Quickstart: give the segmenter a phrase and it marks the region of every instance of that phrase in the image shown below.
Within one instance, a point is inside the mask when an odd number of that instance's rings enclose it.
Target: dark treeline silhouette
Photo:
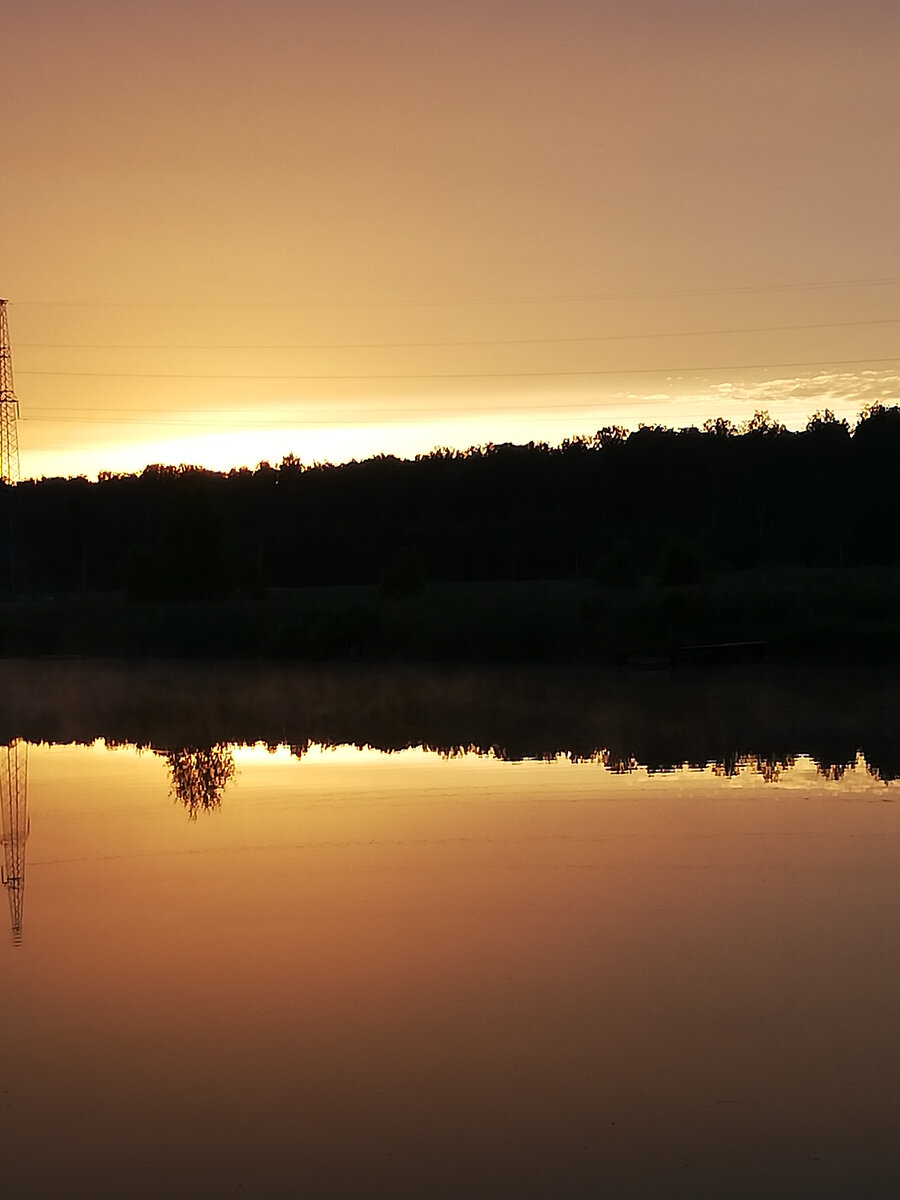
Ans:
[[[234,770],[229,744],[287,745],[300,757],[310,745],[355,745],[390,751],[418,745],[446,755],[475,750],[509,760],[569,757],[575,760],[600,759],[616,771],[639,765],[655,771],[714,764],[723,775],[749,768],[773,779],[800,754],[808,754],[828,779],[839,779],[862,753],[872,774],[886,782],[900,778],[900,689],[895,672],[761,669],[690,678],[617,678],[613,672],[551,668],[460,669],[221,666],[210,668],[173,664],[111,664],[47,661],[0,663],[0,739],[138,745],[166,755],[172,775],[172,794],[192,814],[216,806]]]
[[[864,411],[854,429],[827,411],[814,415],[803,432],[790,432],[761,412],[740,429],[719,418],[700,429],[641,428],[630,435],[615,427],[561,444],[489,445],[464,451],[438,450],[410,461],[383,455],[363,462],[303,467],[290,456],[279,465],[219,473],[192,467],[149,466],[137,475],[102,474],[98,481],[47,478],[0,489],[0,594],[28,596],[121,590],[135,600],[205,599],[228,593],[256,596],[266,587],[378,583],[388,595],[413,591],[423,582],[584,579],[627,588],[648,575],[665,584],[691,583],[710,570],[791,565],[827,567],[900,564],[900,407],[876,405]]]

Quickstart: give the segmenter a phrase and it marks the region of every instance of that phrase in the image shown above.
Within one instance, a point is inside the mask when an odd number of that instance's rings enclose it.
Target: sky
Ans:
[[[8,298],[23,477],[139,470],[149,462],[195,463],[221,470],[294,454],[305,463],[502,441],[558,440],[611,424],[683,426],[723,414],[738,422],[762,407],[793,428],[824,406],[852,419],[866,402],[900,400],[900,239],[896,215],[900,181],[900,83],[896,68],[900,6],[892,0],[221,0],[32,0],[5,13],[4,186],[0,195],[0,294]]]

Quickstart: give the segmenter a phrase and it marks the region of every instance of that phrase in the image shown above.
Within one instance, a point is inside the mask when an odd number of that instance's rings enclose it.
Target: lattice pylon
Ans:
[[[3,865],[0,871],[0,880],[8,892],[13,943],[19,945],[22,940],[22,930],[25,886],[25,845],[30,829],[27,810],[27,742],[17,740],[0,748],[0,816],[2,824]]]
[[[6,299],[0,299],[0,481],[9,484],[13,484],[19,481],[19,457],[17,423],[18,419],[18,402],[15,395],[13,382],[12,359],[8,328],[7,303]]]

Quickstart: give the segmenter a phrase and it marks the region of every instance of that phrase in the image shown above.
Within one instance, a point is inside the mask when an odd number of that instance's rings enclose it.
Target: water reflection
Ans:
[[[20,739],[0,748],[0,810],[2,814],[2,840],[4,859],[0,879],[8,894],[13,944],[21,944],[25,887],[25,845],[30,829],[27,808],[27,744]]]
[[[235,773],[234,757],[229,745],[219,743],[208,747],[182,747],[172,750],[156,752],[164,755],[171,771],[171,794],[177,803],[181,803],[187,811],[189,819],[193,821],[197,819],[198,813],[215,811],[221,807],[224,790]]]
[[[214,740],[120,747],[45,744],[29,748],[28,806],[41,815],[28,842],[28,932],[15,951],[0,939],[0,1027],[12,1032],[3,1049],[3,1084],[7,1141],[21,1150],[4,1164],[9,1193],[63,1197],[89,1191],[141,1200],[175,1197],[389,1196],[654,1197],[837,1197],[895,1195],[900,1159],[894,1125],[900,1048],[894,1033],[900,929],[896,864],[900,812],[860,757],[831,780],[832,765],[770,749],[720,756],[719,767],[668,772],[599,751],[588,761],[508,762],[498,753],[379,752],[343,745],[273,743],[248,746]],[[18,778],[25,747],[13,745],[3,761]],[[18,840],[27,831],[19,785]]]
[[[236,753],[244,764],[293,763],[299,773],[294,776],[295,800],[303,794],[306,766],[316,770],[331,761],[344,767],[348,762],[373,770],[409,753],[426,765],[430,759],[458,762],[486,760],[502,771],[524,760],[512,760],[498,748],[397,746],[379,750],[362,743],[329,744],[308,742],[302,745],[257,745],[217,743],[208,746],[154,747],[151,752],[166,762],[170,775],[168,795],[186,810],[189,822],[222,809],[224,793],[238,773]],[[814,777],[822,781],[835,795],[866,790],[867,779],[885,785],[877,792],[885,801],[893,799],[893,781],[859,752],[852,763],[818,760],[807,754],[777,756],[770,754],[733,752],[708,763],[649,764],[602,748],[585,755],[561,754],[526,761],[535,766],[567,765],[584,768],[583,783],[591,782],[586,797],[600,801],[604,794],[604,777],[612,788],[644,778],[669,777],[675,783],[689,775],[721,780],[728,785],[757,779],[767,788],[791,787],[797,782],[807,788]],[[2,795],[2,841],[4,856],[1,881],[8,894],[13,944],[22,944],[26,862],[25,847],[30,830],[27,789],[28,743],[18,740],[0,748],[0,780]],[[98,741],[93,749],[140,754],[145,748],[131,744]],[[641,791],[623,790],[622,797],[640,797]],[[509,786],[515,786],[516,773],[510,769]]]
[[[487,757],[510,763],[534,761],[550,762],[562,759],[574,764],[596,764],[615,775],[628,775],[643,771],[650,775],[671,774],[681,771],[707,771],[719,778],[733,778],[743,773],[755,773],[767,783],[775,783],[795,766],[801,754],[774,754],[751,751],[729,751],[717,758],[700,761],[685,757],[666,761],[646,761],[636,755],[603,747],[576,751],[569,750],[514,756],[497,745],[483,747],[473,744],[465,747],[415,743],[373,747],[368,741],[348,743],[360,751],[375,749],[382,753],[399,753],[409,749],[421,749],[449,760],[466,756]],[[813,755],[803,754],[815,767],[818,775],[831,782],[839,782],[850,769],[864,770],[874,779],[887,785],[899,778],[893,765],[868,761],[864,752],[858,750],[850,759],[836,763],[828,757],[820,759]],[[302,745],[290,745],[291,756],[301,760],[313,749],[324,748],[338,749],[341,744],[308,742]],[[270,752],[277,748],[269,745]]]
[[[863,755],[873,776],[886,782],[900,777],[900,680],[890,673],[762,669],[659,680],[621,679],[600,672],[500,670],[463,671],[389,668],[292,668],[245,666],[134,665],[0,662],[0,743],[22,736],[30,741],[92,743],[98,739],[153,748],[177,755],[230,744],[289,745],[301,755],[305,746],[350,744],[394,751],[414,744],[448,754],[475,751],[512,761],[566,756],[583,762],[600,756],[611,770],[626,773],[641,764],[655,771],[712,764],[727,777],[752,757],[762,774],[776,779],[799,753],[809,755],[829,778],[838,779]],[[189,785],[184,795],[201,795]]]

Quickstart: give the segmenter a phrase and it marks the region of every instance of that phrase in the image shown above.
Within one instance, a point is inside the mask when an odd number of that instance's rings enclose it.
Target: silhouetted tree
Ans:
[[[190,820],[196,820],[198,813],[216,810],[221,806],[224,789],[235,773],[233,753],[228,745],[219,743],[205,748],[184,747],[164,752],[172,775],[171,793],[176,801],[186,808]]]

